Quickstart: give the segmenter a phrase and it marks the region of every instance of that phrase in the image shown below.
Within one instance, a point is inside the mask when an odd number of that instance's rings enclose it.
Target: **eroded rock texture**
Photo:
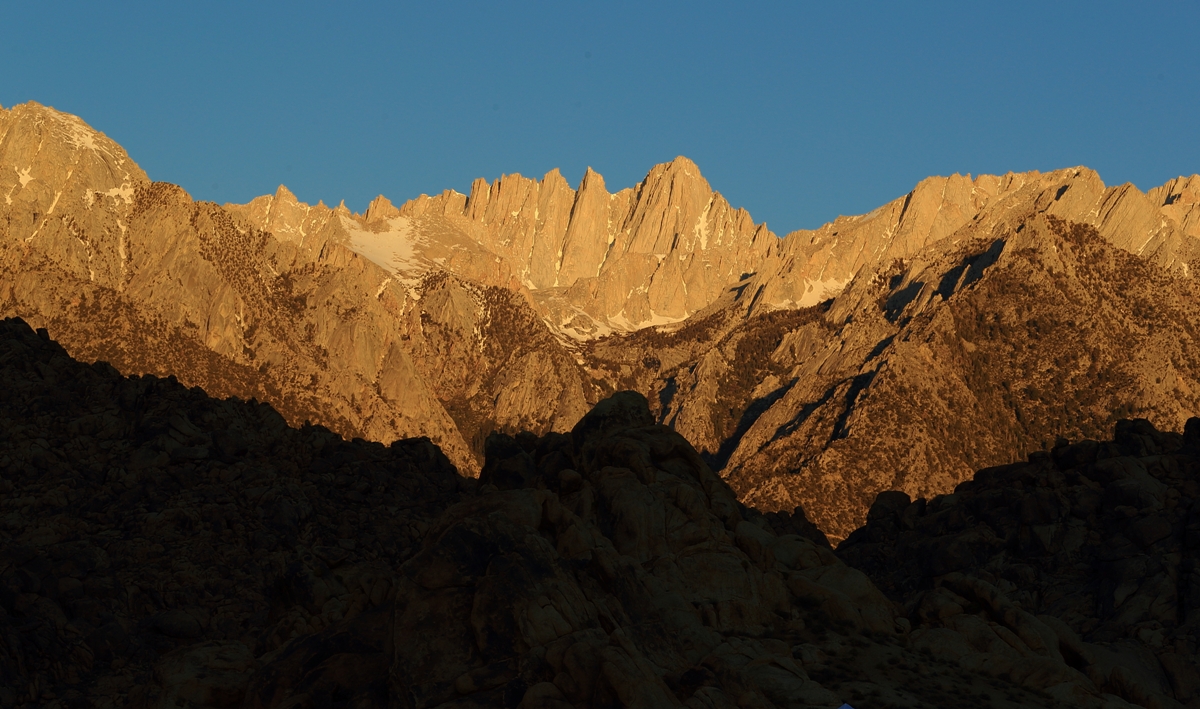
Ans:
[[[420,435],[431,437],[460,469],[478,470],[484,437],[492,430],[567,430],[601,395],[572,352],[554,337],[523,294],[508,289],[509,279],[482,247],[464,251],[448,236],[423,252],[427,264],[412,279],[390,271],[354,250],[369,252],[362,239],[400,239],[395,233],[368,231],[344,209],[302,206],[286,191],[236,210],[194,200],[179,186],[150,182],[118,145],[74,117],[32,103],[0,114],[0,312],[48,329],[76,357],[107,360],[125,374],[171,375],[216,395],[268,400],[293,426],[315,421],[344,436],[381,441]]]

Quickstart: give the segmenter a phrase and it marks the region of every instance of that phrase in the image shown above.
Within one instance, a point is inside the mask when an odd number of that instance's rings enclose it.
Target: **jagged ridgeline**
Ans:
[[[779,237],[716,193],[686,157],[655,167],[634,187],[609,192],[600,175],[588,170],[575,188],[555,170],[539,180],[513,175],[397,205],[378,197],[364,213],[299,202],[285,187],[242,206],[195,202],[181,187],[151,182],[120,146],[74,117],[31,102],[0,113],[0,312],[45,328],[77,358],[108,361],[124,374],[173,375],[212,394],[267,401],[293,426],[317,422],[344,437],[380,441],[427,435],[462,472],[478,473],[490,432],[566,432],[597,402],[620,388],[644,393],[656,418],[687,437],[747,503],[769,511],[800,506],[835,542],[863,523],[876,492],[897,488],[914,498],[948,492],[978,468],[1010,462],[1061,437],[1102,436],[1119,417],[1140,416],[1165,429],[1179,429],[1200,404],[1200,379],[1193,356],[1199,313],[1194,275],[1200,239],[1200,177],[1180,178],[1144,193],[1129,185],[1106,187],[1090,169],[928,178],[908,194],[871,212]]]
[[[122,376],[105,363],[83,364],[19,320],[4,320],[0,330],[0,705],[138,707],[736,707],[945,707],[1161,707],[1196,706],[1200,586],[1200,419],[1189,420],[1185,433],[1160,433],[1143,420],[1118,422],[1115,441],[1063,443],[1022,463],[982,471],[953,494],[912,502],[901,492],[884,493],[871,506],[869,522],[835,552],[803,515],[765,514],[744,506],[681,435],[655,421],[644,396],[624,391],[600,402],[567,433],[491,435],[479,479],[461,477],[428,438],[379,443],[344,440],[321,426],[290,428],[268,404],[209,398],[170,379]]]

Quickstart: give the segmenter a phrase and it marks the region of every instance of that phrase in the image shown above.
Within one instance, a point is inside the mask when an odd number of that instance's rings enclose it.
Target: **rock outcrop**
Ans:
[[[120,282],[127,250],[122,241],[135,190],[149,182],[145,174],[113,140],[91,128],[79,118],[31,102],[6,110],[0,108],[0,190],[6,235],[4,247],[9,250],[36,239],[84,279],[114,284]]]
[[[411,201],[400,207],[399,214],[448,220],[506,262],[543,304],[561,316],[569,307],[600,319],[605,326],[592,332],[572,331],[563,320],[551,325],[589,336],[676,321],[701,311],[739,282],[761,308],[809,307],[836,295],[858,274],[869,274],[924,251],[953,249],[946,241],[961,229],[982,221],[993,225],[1034,210],[1094,227],[1112,244],[1184,273],[1200,253],[1192,239],[1197,235],[1197,178],[1180,178],[1144,194],[1129,184],[1107,188],[1094,171],[1084,168],[1002,175],[931,177],[919,183],[913,191],[865,215],[842,217],[818,229],[792,232],[780,240],[760,238],[769,233],[712,191],[694,163],[682,157],[654,168],[639,185],[609,195],[600,176],[589,169],[574,192],[555,169],[538,182],[515,174],[491,182],[476,180],[468,197],[452,191]]]
[[[875,491],[901,488],[914,497],[948,491],[978,468],[1002,463],[1053,443],[1053,436],[1100,437],[1116,418],[1138,414],[1165,428],[1178,428],[1200,408],[1200,370],[1185,352],[1193,347],[1198,297],[1195,281],[1163,269],[1111,245],[1093,229],[1034,214],[990,232],[966,232],[960,248],[945,255],[925,254],[872,280],[858,279],[831,304],[825,319],[835,332],[783,376],[795,383],[749,426],[725,472],[748,503],[767,506],[804,504],[821,527],[839,538],[861,523]],[[873,488],[869,496],[856,498],[854,490]],[[834,514],[816,508],[823,497]]]
[[[765,257],[774,252],[778,241],[764,225],[756,225],[745,210],[735,209],[708,184],[693,161],[681,157],[652,169],[639,185],[609,194],[602,177],[589,168],[574,191],[556,169],[537,181],[517,175],[504,176],[489,184],[486,180],[476,180],[468,197],[451,192],[410,201],[400,208],[401,215],[425,216],[469,230],[482,246],[506,261],[540,306],[550,326],[581,339],[682,320],[715,302],[730,286],[756,270]]]
[[[912,192],[862,216],[841,217],[817,230],[792,232],[782,240],[780,249],[766,259],[748,288],[762,303],[779,308],[811,305],[838,294],[852,278],[884,270],[896,259],[912,259],[922,252],[952,250],[962,228],[996,224],[1030,212],[1046,213],[1066,220],[1092,226],[1109,242],[1167,268],[1189,275],[1189,263],[1200,256],[1197,227],[1197,178],[1180,178],[1144,194],[1131,184],[1106,187],[1096,172],[1080,167],[1049,172],[1010,173],[1005,175],[932,177],[922,181]]]

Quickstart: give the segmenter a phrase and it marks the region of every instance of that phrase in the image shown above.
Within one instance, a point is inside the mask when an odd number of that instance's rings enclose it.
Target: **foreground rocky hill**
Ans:
[[[1033,453],[1027,462],[982,470],[949,495],[912,501],[902,492],[884,492],[872,505],[867,524],[838,547],[837,556],[863,571],[923,629],[911,634],[915,644],[965,667],[991,667],[990,671],[1016,671],[1017,647],[1041,647],[1046,637],[1057,637],[1062,660],[1097,684],[1145,706],[1172,706],[1163,696],[1200,706],[1200,457],[1200,419],[1192,418],[1182,434],[1158,431],[1144,419],[1118,421],[1113,441],[1059,441],[1050,452]],[[987,621],[997,616],[1019,618],[1014,639]]]
[[[170,697],[152,697],[153,688],[197,667],[211,667],[212,681],[197,690],[194,677],[175,689],[196,705],[235,706],[244,692],[244,680],[262,657],[292,639],[376,608],[389,598],[394,568],[412,553],[433,520],[469,487],[429,439],[412,439],[392,445],[345,441],[323,427],[292,428],[267,404],[212,399],[171,379],[120,376],[109,364],[83,365],[69,358],[60,346],[15,319],[0,322],[0,578],[0,706],[170,706]],[[165,661],[159,660],[181,646],[195,649]]]
[[[461,478],[429,441],[345,442],[321,427],[289,428],[266,404],[213,399],[168,379],[122,377],[106,364],[84,365],[17,319],[0,324],[0,706],[389,707],[777,707],[990,706],[1168,707],[1200,704],[1180,663],[1195,662],[1194,593],[1149,604],[1159,626],[1090,625],[1076,603],[1044,608],[1005,579],[1043,579],[1022,557],[1058,540],[1050,496],[1104,477],[1106,490],[1071,508],[1077,516],[1060,525],[1067,548],[1121,516],[1128,540],[1153,547],[1145,573],[1121,568],[1129,579],[1146,577],[1148,589],[1125,596],[1159,598],[1193,561],[1197,470],[1195,420],[1182,438],[1123,423],[1117,442],[1056,448],[1062,466],[1084,470],[1041,488],[1035,483],[1049,459],[986,473],[953,498],[941,497],[912,511],[887,494],[872,508],[871,524],[840,551],[872,576],[846,565],[802,516],[760,513],[742,506],[681,435],[655,423],[644,397],[628,391],[602,401],[566,434],[491,436],[480,479]],[[1005,543],[958,538],[973,494],[1000,484],[1009,491],[990,522]],[[937,534],[937,569],[914,565],[887,530],[912,518],[916,534]],[[1088,592],[1087,572],[1055,565],[1057,598]],[[1140,512],[1159,498],[1166,513]],[[1020,509],[1019,525],[996,521]]]

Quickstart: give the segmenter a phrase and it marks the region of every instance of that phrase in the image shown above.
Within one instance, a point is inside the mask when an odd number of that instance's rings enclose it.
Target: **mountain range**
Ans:
[[[120,146],[76,117],[33,103],[0,110],[0,313],[43,327],[77,359],[108,361],[122,373],[173,376],[212,395],[269,401],[290,424],[318,423],[345,437],[384,441],[427,435],[461,472],[479,473],[489,433],[566,432],[598,401],[621,389],[641,391],[655,419],[685,436],[746,503],[770,511],[800,508],[836,543],[863,524],[877,492],[899,489],[915,499],[949,492],[979,468],[1011,462],[1064,439],[1099,438],[1121,417],[1141,416],[1162,429],[1177,430],[1198,407],[1200,370],[1192,357],[1198,324],[1194,273],[1200,265],[1200,176],[1181,177],[1144,193],[1130,184],[1107,188],[1091,169],[928,178],[909,193],[871,212],[779,237],[727,202],[685,157],[653,167],[638,185],[612,192],[590,168],[575,189],[555,170],[538,180],[515,175],[473,182],[469,195],[448,191],[395,204],[380,195],[364,212],[299,202],[285,187],[240,206],[195,201],[179,186],[151,181]]]

